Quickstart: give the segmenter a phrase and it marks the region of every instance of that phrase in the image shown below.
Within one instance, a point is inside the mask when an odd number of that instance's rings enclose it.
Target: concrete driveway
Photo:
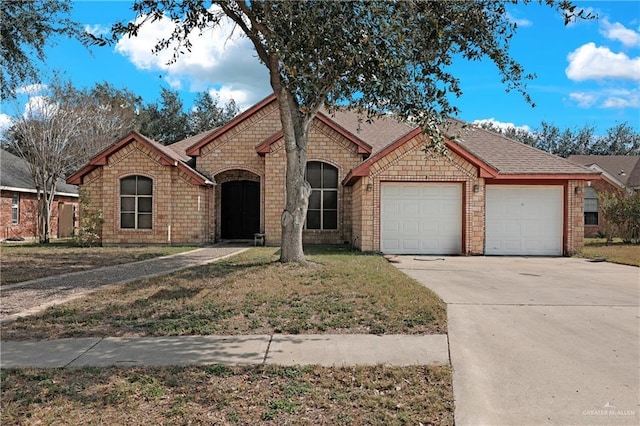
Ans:
[[[398,256],[395,266],[437,293],[448,305],[449,343],[453,368],[456,425],[543,425],[640,424],[640,268],[568,258],[446,257]]]

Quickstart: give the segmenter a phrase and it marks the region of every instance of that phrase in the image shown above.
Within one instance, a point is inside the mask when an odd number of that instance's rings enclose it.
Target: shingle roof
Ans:
[[[320,111],[339,125],[353,134],[372,147],[372,154],[377,153],[390,144],[415,129],[414,127],[389,117],[380,117],[368,123],[366,114],[360,114],[355,111],[343,109],[339,109],[332,113],[330,113],[323,109]]]
[[[455,142],[471,154],[497,170],[501,175],[513,175],[517,174],[532,175],[557,175],[562,174],[567,175],[574,174],[579,175],[594,174],[594,171],[557,156],[513,140],[491,131],[471,126],[464,127],[462,122],[455,120],[448,132],[453,138],[457,135]]]
[[[176,142],[166,146],[175,152],[179,156],[181,160],[186,162],[190,160],[190,156],[185,153],[189,148],[197,143],[217,130],[219,128],[214,128],[189,137],[181,141]]]
[[[25,160],[4,150],[0,150],[1,165],[0,176],[0,186],[4,188],[17,188],[31,192],[35,192],[35,186],[31,177],[28,164]],[[56,186],[56,192],[68,194],[78,194],[78,186],[66,184],[63,179],[58,179]]]
[[[630,156],[614,155],[610,156],[604,155],[573,155],[568,157],[569,161],[587,167],[595,164],[615,178],[624,185],[631,188],[640,188],[640,156]]]

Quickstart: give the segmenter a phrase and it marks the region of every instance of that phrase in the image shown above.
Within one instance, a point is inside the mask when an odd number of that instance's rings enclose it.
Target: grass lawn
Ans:
[[[33,243],[0,243],[0,261],[2,265],[2,270],[0,276],[0,284],[4,285],[67,273],[132,262],[193,250],[195,247],[175,247],[161,246],[139,247],[94,247],[84,248],[75,246],[70,240],[53,241],[48,245],[41,245]]]
[[[95,293],[84,299],[50,308],[46,312],[2,326],[2,340],[31,339],[79,336],[136,336],[200,334],[326,333],[446,333],[446,306],[437,296],[400,272],[381,257],[354,251],[316,248],[308,250],[309,267],[278,264],[275,248],[256,248],[217,263],[189,269],[159,278],[141,280]],[[454,406],[450,366],[300,367],[208,365],[200,366],[154,368],[9,369],[1,371],[1,424],[225,424],[380,425],[413,424],[453,425]]]
[[[314,248],[308,251],[310,266],[284,265],[277,262],[277,248],[255,248],[220,262],[189,269],[158,278],[144,279],[110,288],[66,304],[52,307],[41,314],[27,317],[2,327],[3,340],[101,336],[138,336],[326,333],[423,334],[446,333],[446,305],[433,293],[396,269],[380,256],[366,254],[348,249]]]
[[[607,245],[605,239],[586,239],[584,248],[579,255],[582,257],[590,259],[601,259],[605,261],[622,264],[636,266],[640,266],[640,245],[625,244],[621,242],[615,241]]]
[[[366,367],[327,368],[317,366],[295,367],[263,366],[238,367],[213,365],[201,367],[137,368],[107,368],[2,370],[2,393],[1,424],[118,424],[137,425],[160,424],[223,424],[378,425],[410,424],[453,425],[453,398],[450,368],[436,366],[390,367],[386,366]]]

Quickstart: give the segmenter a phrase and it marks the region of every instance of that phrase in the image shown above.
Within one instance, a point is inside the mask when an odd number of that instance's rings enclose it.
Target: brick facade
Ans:
[[[103,244],[202,244],[211,240],[211,232],[209,227],[211,188],[204,186],[195,185],[189,181],[187,176],[176,168],[163,165],[158,154],[148,147],[138,142],[132,142],[109,157],[108,164],[92,172],[85,177],[82,187],[90,198],[92,210],[102,210],[104,219],[101,235]],[[120,179],[132,175],[144,176],[152,179],[152,229],[122,229],[120,223]]]
[[[262,102],[259,107],[240,117],[220,130],[209,134],[187,150],[195,160],[195,170],[216,184],[195,183],[185,173],[162,158],[162,150],[138,139],[111,152],[101,166],[83,174],[82,186],[95,202],[93,208],[103,210],[105,221],[101,232],[104,244],[204,244],[220,240],[223,230],[221,185],[234,181],[260,182],[260,210],[259,231],[265,234],[267,245],[279,245],[281,237],[281,216],[285,202],[286,157],[277,102]],[[369,154],[364,153],[367,148],[357,137],[323,118],[314,120],[309,133],[306,159],[331,165],[338,170],[338,208],[337,230],[303,230],[304,244],[350,244],[364,251],[380,251],[381,186],[390,182],[455,183],[460,185],[462,192],[461,255],[479,255],[485,253],[485,190],[488,183],[517,183],[493,174],[465,152],[450,150],[446,156],[425,154],[425,137],[415,130],[375,154],[363,165]],[[121,229],[119,183],[122,178],[131,175],[145,176],[153,180],[153,227],[148,230]],[[563,244],[564,254],[572,254],[583,245],[583,201],[581,189],[585,184],[584,176],[574,180],[536,176],[533,184],[550,184],[563,185],[565,197]],[[355,169],[367,171],[352,176]]]
[[[610,183],[607,179],[600,179],[592,181],[590,186],[595,190],[598,195],[612,193],[621,194],[625,191],[618,186]],[[600,230],[605,230],[607,227],[600,201],[598,203],[598,225],[584,225],[584,237],[589,238],[597,237]]]
[[[37,194],[30,192],[19,192],[2,190],[0,194],[0,238],[4,239],[13,238],[17,238],[32,239],[37,237]],[[58,237],[58,212],[62,204],[72,204],[77,211],[78,203],[78,197],[63,196],[57,195],[53,203],[51,221],[51,237],[54,238]],[[19,218],[18,223],[14,224],[12,218],[13,194],[18,194],[19,202]]]

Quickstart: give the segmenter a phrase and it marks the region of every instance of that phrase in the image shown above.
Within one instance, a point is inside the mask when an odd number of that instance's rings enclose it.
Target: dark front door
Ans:
[[[252,239],[254,234],[259,232],[260,220],[260,186],[259,182],[242,180],[226,182],[221,185],[221,239]]]

